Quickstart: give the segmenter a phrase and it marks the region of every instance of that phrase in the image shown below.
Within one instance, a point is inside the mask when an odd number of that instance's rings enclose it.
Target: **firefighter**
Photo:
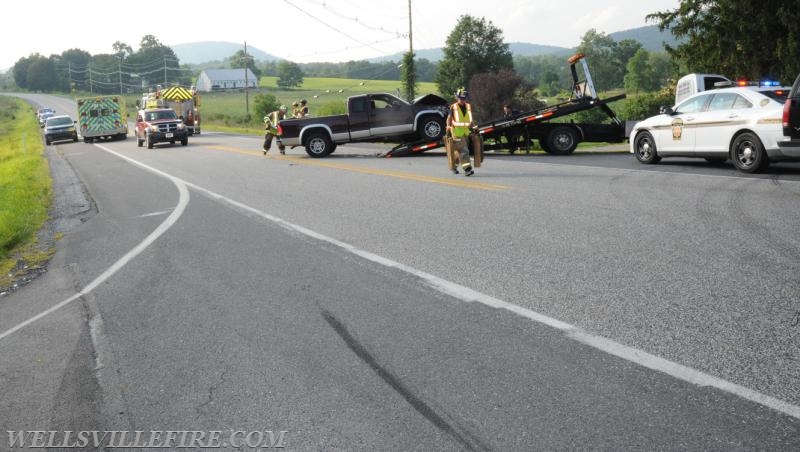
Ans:
[[[296,101],[292,103],[292,116],[293,118],[297,118],[301,117],[300,114],[300,106],[299,102]]]
[[[456,92],[456,102],[451,105],[446,128],[447,132],[452,139],[452,143],[453,149],[459,153],[459,160],[462,168],[466,176],[472,176],[474,172],[470,158],[469,151],[469,141],[471,137],[471,133],[477,128],[477,124],[474,120],[471,104],[467,102],[468,94],[467,89],[461,88]],[[459,174],[455,161],[451,167],[451,171],[455,174]]]
[[[301,99],[299,103],[300,104],[298,117],[302,118],[308,115],[309,111],[307,104],[307,100],[305,99]]]
[[[265,129],[266,129],[265,136],[265,140],[263,146],[263,154],[266,156],[271,147],[272,139],[276,137],[281,155],[285,154],[285,148],[278,133],[277,125],[279,121],[285,119],[287,110],[286,105],[281,105],[278,110],[272,112],[264,117]]]

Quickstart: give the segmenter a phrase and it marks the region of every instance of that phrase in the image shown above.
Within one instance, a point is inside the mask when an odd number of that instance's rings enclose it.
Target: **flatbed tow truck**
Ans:
[[[509,144],[501,143],[500,137],[512,135],[517,136],[527,149],[532,145],[534,139],[538,140],[542,149],[551,154],[558,155],[566,155],[572,153],[580,142],[597,142],[620,143],[627,139],[635,121],[621,121],[607,104],[626,98],[625,93],[604,99],[598,98],[584,54],[579,53],[568,59],[573,80],[573,87],[570,99],[564,102],[521,113],[509,118],[503,118],[478,125],[477,133],[481,136],[484,142],[483,151],[508,148]],[[399,144],[381,156],[388,157],[404,156],[416,154],[444,146],[444,139],[439,140],[424,140]],[[611,124],[594,124],[567,122],[551,122],[552,120],[592,108],[600,108],[611,120]],[[580,80],[576,66],[579,62],[585,77]],[[486,142],[493,139],[492,143]]]

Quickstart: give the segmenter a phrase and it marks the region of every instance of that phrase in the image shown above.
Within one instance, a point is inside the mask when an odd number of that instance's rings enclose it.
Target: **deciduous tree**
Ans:
[[[294,88],[302,85],[304,75],[299,65],[295,63],[287,61],[282,61],[278,67],[278,75],[277,86],[281,88]]]
[[[452,96],[459,87],[468,87],[472,77],[479,73],[495,72],[505,69],[514,70],[513,58],[508,44],[504,43],[502,30],[483,18],[478,19],[468,15],[462,15],[447,39],[443,50],[444,56],[440,63],[434,80],[443,96]]]
[[[791,82],[800,70],[800,8],[797,0],[681,0],[678,8],[649,14],[646,19],[657,23],[661,30],[669,29],[676,38],[683,38],[684,42],[675,47],[668,47],[667,51],[691,72],[716,72],[733,78],[744,77],[754,79],[765,77],[777,78],[785,82]]]

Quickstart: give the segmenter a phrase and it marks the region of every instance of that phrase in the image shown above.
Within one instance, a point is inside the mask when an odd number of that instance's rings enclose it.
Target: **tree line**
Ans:
[[[800,40],[800,0],[682,0],[676,9],[651,13],[647,19],[683,41],[674,47],[666,46],[663,52],[649,52],[634,40],[615,41],[607,34],[591,29],[584,34],[576,51],[587,54],[596,88],[601,91],[624,90],[634,96],[641,93],[661,93],[646,102],[655,103],[668,98],[670,85],[682,74],[693,72],[719,73],[733,78],[744,77],[752,79],[767,77],[789,84],[800,70],[800,55],[797,51]],[[258,62],[240,50],[221,64],[233,68],[249,67],[257,76],[277,76],[280,88],[301,87],[304,77],[333,77],[370,80],[402,80],[405,96],[411,99],[419,82],[435,82],[441,95],[449,97],[460,87],[469,88],[481,108],[494,112],[503,103],[513,102],[519,108],[533,108],[543,98],[556,96],[571,89],[571,78],[565,55],[513,56],[501,30],[485,19],[463,15],[447,38],[443,58],[439,63],[404,55],[402,62],[351,61],[340,63],[317,63],[299,64],[288,61]],[[118,41],[112,46],[113,53],[96,55],[77,49],[46,57],[36,54],[20,59],[12,69],[14,82],[21,88],[30,90],[59,91],[79,90],[116,93],[127,89],[137,91],[156,84],[189,84],[199,70],[197,66],[181,65],[174,52],[151,35],[145,35],[135,53],[130,46]]]

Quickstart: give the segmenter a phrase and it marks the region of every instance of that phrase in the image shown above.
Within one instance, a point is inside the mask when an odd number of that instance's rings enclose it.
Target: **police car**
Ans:
[[[772,82],[755,86],[743,83],[739,86],[703,91],[687,98],[671,109],[662,107],[661,114],[636,123],[631,133],[630,150],[641,163],[649,164],[656,163],[665,157],[692,157],[703,158],[712,163],[722,163],[729,159],[742,172],[755,172],[767,168],[770,162],[789,159],[781,153],[777,143],[783,136],[781,123],[783,108],[789,90]]]

